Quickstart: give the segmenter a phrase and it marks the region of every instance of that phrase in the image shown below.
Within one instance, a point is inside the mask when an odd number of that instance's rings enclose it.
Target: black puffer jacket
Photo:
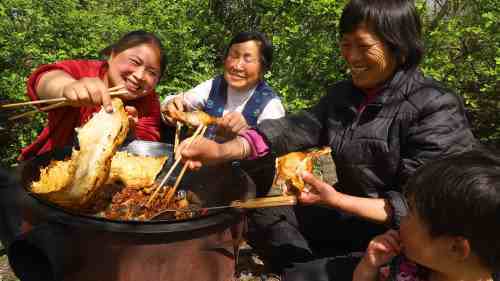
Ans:
[[[420,71],[399,71],[382,89],[381,93],[360,114],[357,110],[365,95],[349,81],[340,82],[333,86],[317,105],[306,111],[280,119],[264,121],[257,128],[267,139],[273,153],[278,156],[289,152],[317,146],[331,146],[339,178],[338,190],[348,194],[365,197],[389,197],[394,206],[398,199],[401,188],[408,178],[418,167],[427,162],[469,149],[475,142],[460,98],[442,88],[437,82],[423,77]]]

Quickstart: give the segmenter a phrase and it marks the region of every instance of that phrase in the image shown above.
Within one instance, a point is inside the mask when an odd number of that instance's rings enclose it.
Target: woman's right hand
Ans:
[[[76,107],[102,105],[108,113],[113,111],[111,103],[111,96],[109,95],[107,87],[101,79],[92,77],[87,77],[77,80],[65,85],[62,90],[62,96],[69,100],[70,104],[71,105]]]
[[[181,142],[176,150],[176,159],[182,157],[184,161],[189,162],[188,167],[195,170],[200,168],[204,165],[214,165],[235,160],[241,160],[243,156],[242,153],[242,144],[238,137],[232,140],[221,144],[209,139],[199,136],[191,142],[190,138]]]
[[[173,125],[176,121],[180,119],[180,113],[184,112],[185,108],[184,100],[182,94],[177,96],[171,100],[167,103],[161,106],[161,111],[167,122],[168,122]]]
[[[206,138],[200,136],[191,141],[191,138],[186,139],[181,142],[176,150],[176,159],[182,157],[184,161],[189,162],[188,167],[193,170],[196,170],[200,168],[204,165],[214,165],[224,161],[222,144],[216,142]]]

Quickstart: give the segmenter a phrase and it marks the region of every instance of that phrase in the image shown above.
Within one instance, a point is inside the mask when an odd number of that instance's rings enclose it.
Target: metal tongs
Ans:
[[[154,215],[151,219],[161,215],[168,212],[205,212],[211,210],[232,208],[245,209],[266,208],[270,207],[283,206],[289,206],[297,204],[297,197],[292,195],[285,196],[279,196],[265,197],[243,200],[237,200],[233,201],[228,205],[217,206],[207,207],[200,207],[180,209],[165,209],[158,213]]]

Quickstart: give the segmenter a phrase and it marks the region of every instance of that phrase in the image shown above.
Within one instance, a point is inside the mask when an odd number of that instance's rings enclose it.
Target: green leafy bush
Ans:
[[[344,63],[339,53],[337,24],[345,1],[325,0],[198,0],[123,0],[119,1],[75,0],[30,1],[26,0],[5,0],[0,3],[0,102],[26,100],[26,77],[39,65],[69,58],[98,58],[97,52],[130,30],[143,29],[155,32],[163,41],[167,49],[168,63],[167,72],[157,89],[161,96],[188,89],[220,72],[221,60],[225,47],[232,36],[241,30],[257,30],[265,32],[272,40],[275,50],[272,70],[265,77],[282,97],[288,111],[293,112],[311,105],[322,95],[329,84],[347,77]],[[500,141],[500,106],[499,93],[500,56],[499,9],[494,0],[467,0],[429,1],[418,0],[418,6],[424,21],[424,30],[427,53],[422,67],[426,74],[440,80],[464,98],[473,116],[475,135],[484,142],[498,145]],[[21,148],[29,144],[43,127],[45,119],[43,112],[22,122],[6,123],[4,116],[16,113],[12,111],[0,114],[2,121],[0,125],[8,130],[8,136],[1,138],[0,156],[3,166],[14,164]]]

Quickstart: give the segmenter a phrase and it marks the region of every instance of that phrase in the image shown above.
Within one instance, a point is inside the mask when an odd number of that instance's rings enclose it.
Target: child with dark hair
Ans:
[[[500,155],[491,152],[475,150],[432,163],[422,168],[411,178],[406,186],[405,193],[409,207],[407,216],[402,218],[399,232],[395,230],[390,230],[384,234],[375,237],[370,243],[366,253],[354,272],[353,280],[394,280],[398,281],[427,280],[469,281],[488,280],[500,280],[500,220]]]

